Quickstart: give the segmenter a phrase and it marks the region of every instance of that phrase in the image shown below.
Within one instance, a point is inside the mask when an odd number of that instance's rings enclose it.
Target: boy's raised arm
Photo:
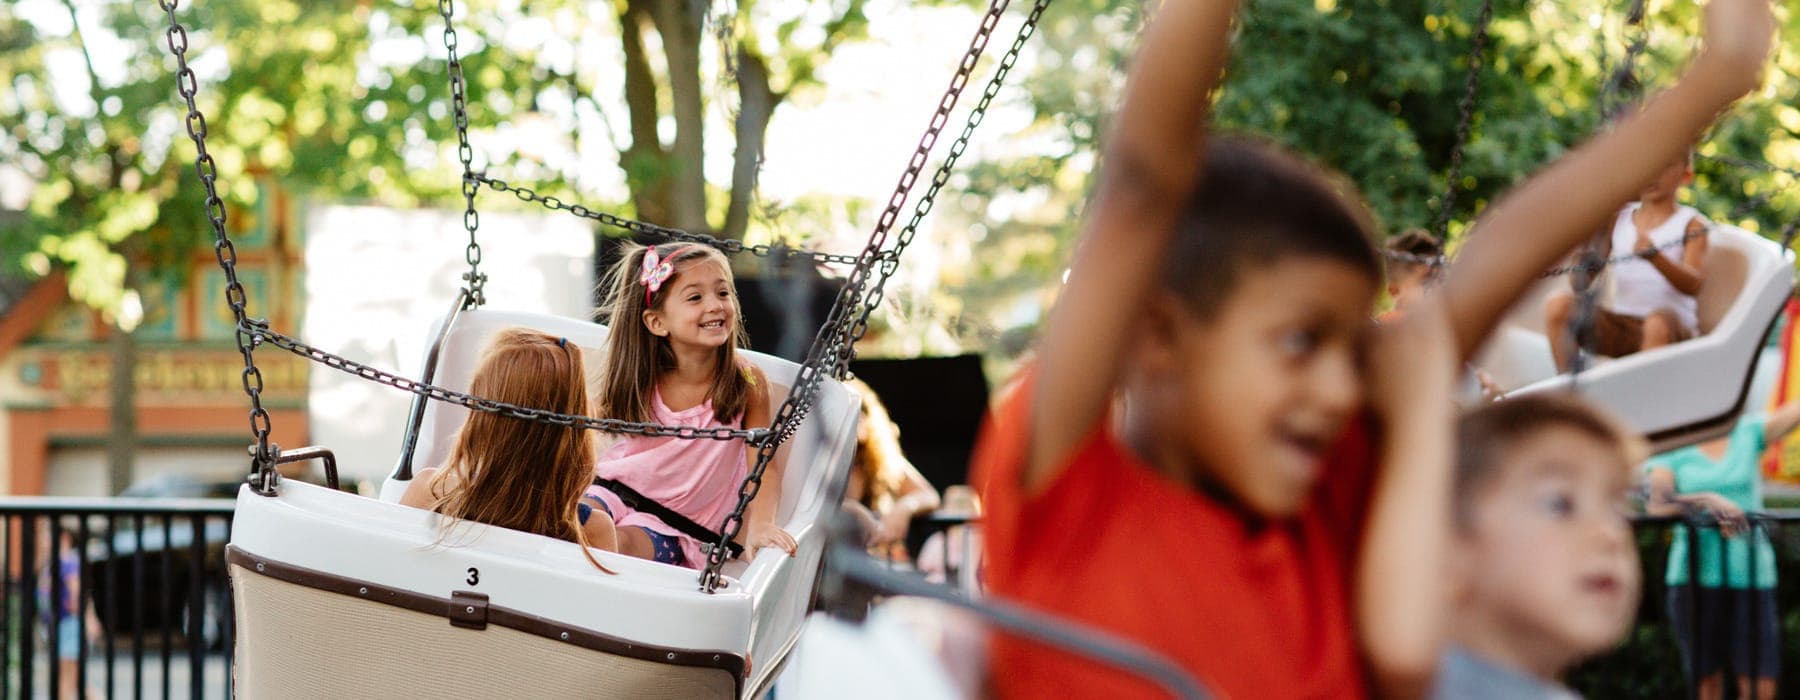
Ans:
[[[1101,417],[1120,377],[1129,336],[1160,275],[1160,265],[1184,200],[1195,184],[1212,92],[1218,83],[1227,51],[1229,25],[1239,3],[1235,0],[1169,0],[1150,22],[1127,83],[1124,99],[1106,143],[1100,181],[1088,211],[1067,284],[1049,318],[1041,346],[1029,428],[1028,460],[1023,478],[1028,491],[1049,481],[1060,463]]]
[[[1596,230],[1661,168],[1681,155],[1728,105],[1757,86],[1771,46],[1774,28],[1769,0],[1714,0],[1707,6],[1704,45],[1681,80],[1613,129],[1564,156],[1499,202],[1478,224],[1448,274],[1444,294],[1452,317],[1461,358],[1471,357],[1498,320],[1538,274]]]

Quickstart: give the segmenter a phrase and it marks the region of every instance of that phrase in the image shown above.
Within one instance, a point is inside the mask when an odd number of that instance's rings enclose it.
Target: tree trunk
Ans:
[[[133,481],[136,440],[135,405],[135,366],[138,352],[133,334],[115,326],[112,330],[111,345],[111,430],[108,439],[108,494],[117,495],[125,490]]]
[[[741,240],[745,234],[757,183],[757,177],[763,155],[766,133],[773,111],[783,97],[770,89],[767,64],[761,57],[744,50],[740,44],[738,63],[739,112],[736,122],[736,147],[729,203],[725,221],[720,233],[722,237]]]
[[[660,0],[627,0],[620,14],[621,36],[625,60],[624,93],[629,119],[631,143],[620,155],[620,164],[625,174],[637,218],[655,222],[669,222],[671,213],[667,172],[668,155],[662,146],[657,131],[659,116],[659,87],[648,60],[643,39],[644,29],[651,19],[650,4]]]
[[[676,130],[670,166],[670,201],[673,226],[693,231],[708,231],[704,167],[704,97],[701,86],[699,51],[704,32],[702,12],[694,11],[686,0],[654,0],[653,18],[664,49],[671,92]]]

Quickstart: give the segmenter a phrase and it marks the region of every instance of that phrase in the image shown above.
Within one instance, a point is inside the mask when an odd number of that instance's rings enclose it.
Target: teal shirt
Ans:
[[[1677,491],[1682,494],[1712,492],[1725,497],[1747,512],[1760,512],[1763,504],[1760,474],[1761,456],[1767,446],[1764,439],[1765,415],[1746,416],[1739,421],[1728,438],[1728,447],[1717,463],[1695,447],[1682,448],[1651,458],[1646,468],[1666,467],[1674,474]],[[1714,587],[1772,589],[1776,581],[1774,552],[1765,532],[1757,529],[1752,536],[1742,534],[1725,540],[1715,528],[1702,528],[1698,534],[1700,587]],[[1686,526],[1675,526],[1665,582],[1672,586],[1689,584],[1690,537]]]

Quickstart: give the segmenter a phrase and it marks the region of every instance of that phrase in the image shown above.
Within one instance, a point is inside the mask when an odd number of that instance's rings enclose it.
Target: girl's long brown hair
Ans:
[[[851,469],[862,477],[864,488],[859,502],[877,513],[884,513],[898,498],[906,483],[908,476],[890,457],[900,452],[897,428],[873,389],[859,379],[849,379],[845,383],[861,395],[861,423]]]
[[[626,243],[620,259],[609,272],[603,285],[608,290],[607,303],[600,316],[609,327],[607,363],[598,406],[599,416],[635,422],[654,422],[651,400],[655,384],[660,375],[675,368],[676,361],[669,339],[650,333],[643,320],[645,310],[659,310],[681,275],[695,265],[709,263],[718,264],[733,287],[732,338],[718,349],[715,377],[709,395],[718,422],[730,423],[744,412],[750,395],[750,383],[739,365],[736,349],[745,343],[742,319],[730,266],[723,254],[708,245],[677,242],[648,247]],[[674,274],[646,301],[646,288],[638,281],[643,260],[647,250],[655,250],[659,258],[673,262]]]
[[[471,410],[433,489],[438,496],[430,509],[443,515],[583,544],[583,552],[596,567],[611,573],[589,553],[578,515],[578,503],[593,477],[595,451],[591,436],[584,430]],[[515,328],[500,331],[486,350],[472,381],[471,394],[492,400],[570,415],[590,415],[581,350],[577,345],[538,331]],[[589,517],[606,517],[605,512],[595,512]]]

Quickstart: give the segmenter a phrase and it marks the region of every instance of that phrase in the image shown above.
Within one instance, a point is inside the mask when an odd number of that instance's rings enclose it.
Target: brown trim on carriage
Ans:
[[[552,620],[502,607],[489,605],[485,609],[485,624],[495,625],[601,652],[659,663],[718,669],[730,673],[734,680],[734,693],[741,694],[746,668],[744,658],[730,652],[699,652],[635,643],[597,632],[562,624]],[[465,615],[459,625],[456,606],[468,607],[463,599],[441,598],[344,577],[304,567],[263,559],[235,545],[228,545],[225,552],[228,564],[289,583],[443,617],[452,625],[473,629]]]
[[[1656,446],[1665,440],[1676,438],[1682,435],[1716,430],[1729,427],[1737,421],[1743,410],[1761,358],[1763,344],[1767,342],[1768,336],[1780,322],[1786,305],[1784,302],[1767,324],[1758,344],[1752,352],[1749,366],[1746,372],[1736,400],[1730,409],[1721,414],[1679,426],[1655,432],[1647,436],[1649,442]]]

